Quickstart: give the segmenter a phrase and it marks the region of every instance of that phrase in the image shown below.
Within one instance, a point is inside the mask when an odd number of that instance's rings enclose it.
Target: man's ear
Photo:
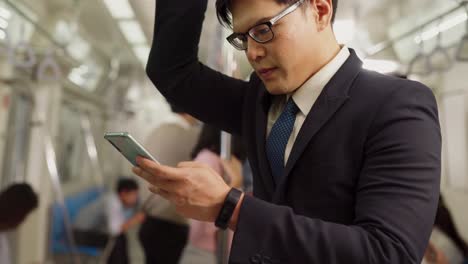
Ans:
[[[331,24],[331,20],[333,15],[333,11],[332,0],[310,0],[310,6],[311,10],[314,14],[318,32],[319,31],[323,31],[326,28]]]

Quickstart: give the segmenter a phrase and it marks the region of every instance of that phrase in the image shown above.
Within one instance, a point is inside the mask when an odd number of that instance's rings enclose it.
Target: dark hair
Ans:
[[[220,23],[224,25],[232,28],[232,19],[231,8],[232,0],[216,0],[216,10],[218,19]],[[331,23],[333,23],[335,19],[336,9],[337,11],[338,0],[332,0],[333,9],[333,13]],[[298,1],[296,0],[274,0],[279,4],[285,4],[289,5],[294,3]],[[311,0],[307,0],[305,1],[309,1]]]
[[[215,127],[210,125],[204,124],[197,143],[193,150],[191,155],[193,160],[198,154],[198,153],[204,149],[207,149],[219,155],[221,146],[221,130]],[[232,154],[237,158],[242,161],[246,160],[246,156],[243,144],[241,138],[237,136],[232,136]]]
[[[8,223],[14,226],[19,224],[31,211],[38,207],[38,197],[29,184],[25,183],[18,183],[10,186],[0,193],[0,213],[1,211],[0,223],[4,224]]]
[[[137,183],[136,180],[129,178],[122,178],[118,180],[117,185],[117,189],[116,187],[117,193],[123,192],[126,192],[138,190],[138,188],[139,188]]]

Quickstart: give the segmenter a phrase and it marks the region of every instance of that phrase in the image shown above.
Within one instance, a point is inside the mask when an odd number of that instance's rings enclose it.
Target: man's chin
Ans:
[[[284,88],[286,87],[280,86],[277,84],[269,84],[264,82],[265,87],[268,92],[273,95],[279,95],[288,93],[287,89]]]

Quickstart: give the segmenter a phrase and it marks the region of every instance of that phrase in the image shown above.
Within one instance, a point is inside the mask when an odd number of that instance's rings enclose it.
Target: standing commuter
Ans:
[[[175,264],[179,263],[182,253],[187,244],[189,233],[189,226],[188,219],[177,212],[176,207],[169,202],[158,195],[152,195],[145,200],[143,209],[147,216],[139,231],[139,240],[142,245],[145,256],[146,264]],[[173,119],[164,123],[157,128],[149,135],[145,145],[149,152],[153,154],[158,161],[169,166],[176,166],[180,162],[185,161],[190,159],[191,152],[197,141],[200,129],[196,119],[177,108],[172,106],[172,110],[175,115]]]
[[[176,205],[178,212],[187,217],[215,223],[220,228],[228,227],[235,232],[229,262],[234,263],[400,263],[420,263],[427,245],[436,213],[439,194],[441,139],[436,101],[430,89],[420,83],[365,70],[353,49],[337,43],[332,27],[338,0],[216,0],[218,18],[234,30],[227,40],[236,48],[244,52],[255,71],[247,82],[228,77],[205,66],[197,58],[198,46],[207,0],[158,0],[152,49],[147,66],[148,76],[168,101],[201,120],[229,132],[242,136],[246,144],[254,178],[253,197],[229,187],[214,171],[195,162],[188,162],[173,166],[163,166],[140,157],[133,172],[153,185],[151,189]]]

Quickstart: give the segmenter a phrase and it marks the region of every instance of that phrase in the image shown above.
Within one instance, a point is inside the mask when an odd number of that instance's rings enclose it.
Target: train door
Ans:
[[[70,89],[65,88],[59,109],[58,124],[58,132],[55,138],[55,146],[57,154],[57,164],[58,170],[65,193],[73,192],[75,188],[93,185],[100,185],[104,184],[104,177],[100,162],[103,154],[101,148],[104,143],[103,135],[106,127],[103,107],[100,103],[78,93],[72,93]]]

